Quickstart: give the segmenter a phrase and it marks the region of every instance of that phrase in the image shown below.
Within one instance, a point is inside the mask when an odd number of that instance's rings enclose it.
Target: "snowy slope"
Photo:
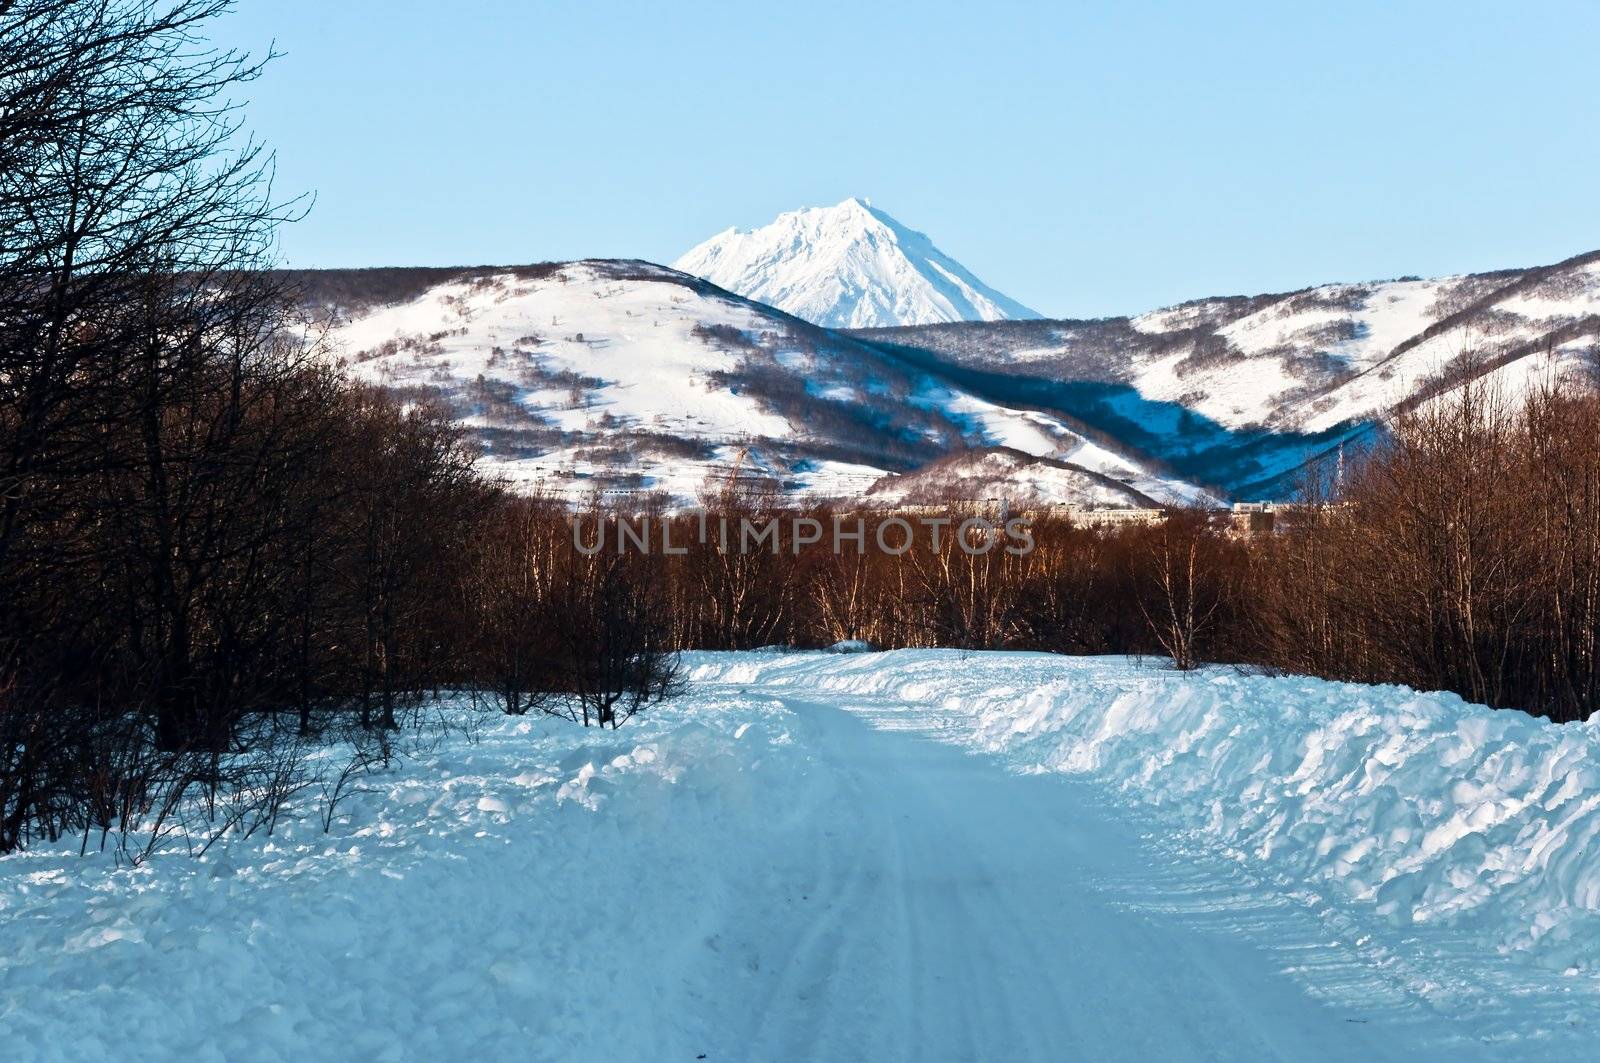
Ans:
[[[1151,507],[1158,504],[1129,484],[1065,461],[1035,456],[1005,446],[962,451],[905,474],[887,476],[871,487],[862,500],[884,506],[933,504],[952,499],[971,501],[1003,500],[1012,508],[1061,506],[1086,509]]]
[[[1448,375],[1493,373],[1513,397],[1531,374],[1577,369],[1600,345],[1600,256],[1598,251],[1544,267],[1468,276],[1327,285],[1286,294],[1205,299],[1130,318],[947,325],[865,332],[862,337],[917,348],[932,362],[982,375],[956,378],[993,400],[1029,404],[1081,420],[1194,478],[1239,490],[1265,488],[1309,458],[1365,431],[1390,410],[1433,393]]]
[[[1543,267],[1472,276],[1330,285],[1287,294],[1205,299],[1135,317],[1084,321],[998,320],[845,331],[827,329],[673,269],[634,261],[595,261],[512,268],[311,272],[312,304],[335,321],[328,344],[364,377],[408,392],[440,391],[484,444],[486,467],[528,487],[580,498],[593,491],[659,491],[689,503],[705,480],[738,460],[794,496],[854,498],[889,473],[905,473],[967,450],[1006,447],[1109,477],[1160,502],[1206,501],[1201,483],[1237,497],[1285,497],[1300,465],[1366,433],[1390,411],[1433,395],[1451,375],[1489,374],[1513,397],[1531,377],[1600,363],[1600,252]],[[818,276],[846,276],[853,265],[818,261]],[[877,215],[854,201],[824,214]]]
[[[529,489],[578,500],[594,492],[662,492],[681,505],[693,502],[705,481],[734,465],[768,477],[793,497],[854,498],[882,477],[967,448],[1004,444],[1033,454],[1072,462],[1168,501],[1196,497],[1194,486],[1150,471],[1133,458],[1087,439],[1059,417],[984,400],[885,349],[831,332],[676,271],[642,262],[599,260],[532,267],[397,271],[315,271],[302,275],[311,307],[330,321],[326,346],[359,377],[406,394],[440,394],[481,441],[485,469]]]
[[[972,273],[935,247],[926,235],[908,228],[862,199],[850,198],[833,207],[806,208],[781,214],[767,226],[747,231],[730,228],[690,250],[673,264],[676,269],[707,279],[720,286],[824,326],[862,328],[958,321],[1036,318],[1040,315],[982,283]]]
[[[1463,355],[1472,354],[1488,361],[1600,313],[1600,260],[1567,265],[1529,286],[1524,272],[1514,277],[1460,277],[1324,287],[1284,299],[1232,321],[1215,331],[1226,342],[1230,364],[1190,369],[1165,359],[1145,359],[1133,376],[1148,397],[1173,400],[1200,392],[1189,408],[1229,429],[1264,424],[1279,430],[1322,430],[1346,421],[1370,418],[1414,394]],[[1159,318],[1138,318],[1134,327],[1163,332]],[[1577,338],[1593,342],[1596,333],[1592,326]],[[1521,359],[1545,352],[1523,351]],[[1577,347],[1558,340],[1555,348]]]
[[[324,834],[316,788],[300,793],[273,837],[229,838],[197,859],[176,844],[134,868],[70,839],[0,859],[0,1026],[7,1060],[569,1059],[574,1060],[1004,1059],[1577,1060],[1594,1055],[1600,906],[1600,740],[1591,726],[1557,726],[1405,690],[1211,672],[1180,676],[1154,662],[1009,653],[907,651],[849,656],[763,653],[689,655],[690,692],[609,733],[541,719],[476,716],[463,700],[447,704],[389,771],[364,778]]]

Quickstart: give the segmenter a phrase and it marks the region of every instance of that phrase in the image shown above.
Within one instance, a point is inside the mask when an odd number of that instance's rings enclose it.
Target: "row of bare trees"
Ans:
[[[1423,689],[1451,690],[1474,702],[1523,709],[1561,720],[1585,719],[1600,707],[1600,393],[1579,379],[1552,377],[1535,383],[1514,401],[1480,379],[1397,417],[1384,440],[1349,465],[1343,484],[1293,535],[1277,536],[1261,551],[1253,584],[1258,658],[1287,670],[1365,681],[1399,682]]]
[[[278,471],[315,444],[298,417],[319,377],[279,348],[271,320],[277,300],[244,271],[263,254],[275,224],[294,210],[272,198],[262,150],[243,136],[226,94],[260,71],[250,58],[203,45],[202,28],[224,5],[21,0],[0,7],[0,852],[37,832],[53,834],[146,802],[146,746],[221,747],[228,722],[251,693],[271,628],[250,615],[267,590],[255,576],[291,481]],[[235,514],[236,502],[271,486],[264,505]]]
[[[858,640],[880,648],[945,646],[972,649],[1032,648],[1071,653],[1160,654],[1185,667],[1230,651],[1248,618],[1240,609],[1249,566],[1248,544],[1227,535],[1208,513],[1179,513],[1156,525],[1106,532],[1047,517],[1032,520],[1028,550],[988,523],[962,528],[972,513],[958,506],[897,513],[791,506],[756,483],[733,489],[718,484],[701,512],[570,513],[559,503],[503,497],[463,591],[471,674],[499,694],[504,711],[517,714],[556,700],[581,672],[575,660],[594,651],[578,645],[614,628],[626,653],[611,666],[617,672],[627,660],[643,669],[663,649],[747,649],[771,646],[817,647]]]
[[[461,684],[491,693],[508,716],[540,711],[584,724],[617,728],[650,701],[677,692],[678,682],[666,569],[657,558],[640,553],[580,551],[565,509],[547,501],[500,495],[466,544],[467,562],[459,588],[458,658]]]

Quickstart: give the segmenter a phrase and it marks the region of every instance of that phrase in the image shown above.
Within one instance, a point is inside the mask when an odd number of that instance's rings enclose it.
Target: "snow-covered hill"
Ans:
[[[927,236],[908,228],[862,199],[852,197],[833,207],[807,208],[785,213],[766,226],[747,231],[730,228],[688,251],[673,267],[812,322],[829,327],[865,328],[972,320],[1034,319],[1040,315],[984,284],[967,269],[935,247]]]
[[[676,271],[641,261],[593,261],[528,267],[451,270],[314,271],[300,276],[310,305],[332,323],[327,344],[363,378],[407,394],[441,396],[480,440],[488,470],[527,487],[577,500],[595,491],[662,491],[681,504],[693,502],[705,481],[737,464],[744,473],[764,474],[793,496],[855,498],[883,477],[971,447],[1008,446],[1028,454],[1069,462],[1139,493],[1174,502],[1198,497],[1198,489],[1150,470],[1106,444],[1091,442],[1063,419],[990,401],[884,348],[831,332]]]
[[[1086,509],[1151,507],[1158,504],[1131,486],[1071,462],[1028,454],[1006,446],[959,451],[906,474],[892,474],[872,486],[863,498],[868,503],[887,506],[935,504],[950,498],[1004,501],[1013,508],[1061,506]]]
[[[1029,406],[1083,422],[1195,479],[1242,493],[1282,494],[1286,476],[1308,459],[1364,433],[1395,407],[1420,401],[1461,379],[1489,374],[1513,397],[1531,375],[1579,368],[1594,357],[1600,338],[1600,251],[1547,266],[1476,275],[1329,285],[1278,295],[1203,299],[1135,317],[1077,321],[966,323],[862,332],[862,338],[900,345],[909,358],[930,364],[993,401]]]
[[[595,490],[660,491],[690,503],[707,477],[738,463],[800,497],[857,498],[890,473],[908,473],[942,461],[925,475],[878,488],[881,496],[923,496],[939,484],[982,498],[1088,500],[1143,495],[1164,503],[1204,499],[1203,483],[1235,497],[1286,498],[1298,467],[1370,431],[1391,409],[1417,402],[1467,375],[1489,375],[1514,395],[1532,375],[1600,365],[1600,251],[1545,267],[1436,279],[1329,285],[1286,294],[1199,300],[1130,319],[962,322],[888,329],[830,330],[674,269],[636,261],[595,261],[512,268],[315,271],[300,275],[312,305],[335,322],[329,345],[368,380],[412,392],[437,391],[477,434],[492,470],[531,487],[580,498]],[[993,446],[1044,461],[998,470],[983,467]]]

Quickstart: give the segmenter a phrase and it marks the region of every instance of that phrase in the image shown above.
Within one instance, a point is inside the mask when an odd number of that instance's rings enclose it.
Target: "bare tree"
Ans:
[[[681,688],[678,656],[670,642],[666,589],[659,559],[648,555],[612,553],[580,558],[574,550],[563,588],[560,611],[564,636],[563,673],[574,698],[547,702],[545,710],[590,725],[616,728],[651,702],[677,694]]]
[[[1199,666],[1202,643],[1218,618],[1227,597],[1218,569],[1206,548],[1213,544],[1205,512],[1176,511],[1141,537],[1141,555],[1138,560],[1136,601],[1153,635],[1176,668],[1188,671]]]
[[[473,624],[471,663],[476,681],[493,691],[506,715],[522,715],[539,707],[562,686],[557,670],[562,622],[557,606],[558,568],[567,558],[563,540],[569,531],[565,515],[556,504],[531,499],[501,499],[477,533],[476,558],[466,591]]]

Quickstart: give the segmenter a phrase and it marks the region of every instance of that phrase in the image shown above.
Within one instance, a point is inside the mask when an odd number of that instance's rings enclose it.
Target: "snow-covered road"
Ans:
[[[480,732],[429,736],[324,835],[312,809],[272,837],[220,846],[198,860],[173,851],[132,869],[75,856],[77,839],[0,860],[0,1058],[17,1059],[1052,1060],[1563,1059],[1594,1055],[1590,830],[1597,805],[1589,728],[1558,728],[1406,691],[1211,674],[1183,677],[1140,662],[922,651],[848,658],[771,654],[694,655],[690,693],[611,734],[540,719],[489,718]]]
[[[1005,773],[996,762],[912,735],[873,728],[859,716],[827,702],[786,700],[787,707],[815,723],[813,754],[849,796],[838,822],[816,824],[807,841],[748,891],[761,899],[734,918],[770,921],[782,969],[754,1011],[750,1034],[729,1041],[729,1059],[1040,1059],[1386,1059],[1411,1055],[1367,1014],[1315,1002],[1283,969],[1282,956],[1260,950],[1247,937],[1218,935],[1191,919],[1139,903],[1163,880],[1193,896],[1194,883],[1156,866],[1129,826],[1105,813],[1103,795],[1061,777]],[[771,904],[771,896],[799,894],[806,903],[785,910]],[[1137,884],[1138,896],[1129,898],[1117,884]],[[904,715],[884,709],[880,723]]]

